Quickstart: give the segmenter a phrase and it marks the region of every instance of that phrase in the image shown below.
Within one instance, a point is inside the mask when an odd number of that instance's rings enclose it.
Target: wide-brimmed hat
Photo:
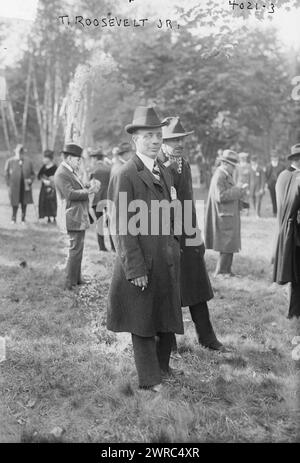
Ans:
[[[62,152],[62,153],[71,155],[72,156],[77,157],[81,157],[83,149],[78,145],[71,143],[69,144],[65,144],[63,149]]]
[[[163,122],[167,123],[163,127],[162,131],[162,135],[163,139],[169,139],[176,138],[185,137],[193,133],[195,131],[192,131],[186,132],[182,125],[179,117],[168,117],[163,120]]]
[[[159,119],[153,107],[148,107],[140,106],[135,109],[132,123],[125,126],[126,132],[131,134],[135,131],[139,129],[154,128],[158,128],[164,125]]]
[[[292,146],[291,148],[291,152],[288,156],[288,158],[289,160],[294,158],[295,157],[299,157],[300,155],[300,143],[297,144]]]
[[[124,142],[120,144],[118,148],[118,153],[116,154],[121,155],[122,155],[126,153],[127,152],[131,152],[132,150],[132,146],[131,144],[127,142]]]
[[[95,157],[100,158],[105,156],[102,150],[102,148],[98,148],[96,149],[91,151],[89,154],[90,157]]]
[[[44,157],[48,158],[52,160],[54,156],[54,151],[46,149],[45,151],[44,149],[43,156]]]
[[[235,166],[238,164],[239,160],[238,156],[236,152],[231,150],[224,150],[222,154],[218,159],[220,161],[222,161],[230,164],[234,166]]]

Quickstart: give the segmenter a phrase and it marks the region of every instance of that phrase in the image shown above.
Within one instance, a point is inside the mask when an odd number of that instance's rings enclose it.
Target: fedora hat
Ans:
[[[162,133],[163,139],[170,139],[174,138],[185,137],[193,133],[195,131],[186,132],[182,125],[179,117],[166,117],[163,122],[167,124],[163,126]]]
[[[220,161],[222,161],[230,164],[234,166],[236,166],[237,165],[239,161],[237,153],[231,150],[224,150],[222,154],[218,159]]]
[[[71,143],[69,144],[65,144],[63,149],[62,152],[62,153],[77,157],[81,157],[83,149],[78,145]]]
[[[148,107],[140,106],[135,109],[132,123],[125,126],[126,132],[131,134],[135,131],[142,128],[158,128],[164,125],[159,119],[153,107]]]
[[[295,157],[300,157],[300,143],[297,144],[292,146],[291,148],[291,152],[288,157],[289,160],[294,158]]]
[[[44,149],[43,156],[43,157],[50,158],[48,159],[53,159],[54,155],[54,151],[46,149],[45,151]]]
[[[105,156],[103,152],[101,147],[100,147],[96,149],[91,151],[89,154],[90,157],[95,157],[100,158]]]
[[[126,153],[127,152],[128,152],[132,151],[132,147],[130,143],[126,142],[124,142],[120,144],[118,148],[118,155],[122,155]]]

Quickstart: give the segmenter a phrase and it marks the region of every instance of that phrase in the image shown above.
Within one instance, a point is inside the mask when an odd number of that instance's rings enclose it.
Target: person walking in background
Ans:
[[[285,169],[285,165],[279,160],[279,156],[276,151],[272,151],[271,156],[270,162],[266,168],[265,174],[267,186],[269,190],[272,204],[273,216],[276,217],[277,215],[277,208],[276,193],[275,188],[277,180],[281,172]]]
[[[238,156],[233,150],[225,150],[219,160],[220,164],[213,176],[208,196],[206,211],[205,230],[205,244],[207,249],[211,249],[220,252],[214,276],[221,274],[232,276],[234,275],[231,270],[233,259],[233,254],[237,252],[241,249],[241,231],[240,212],[245,194],[249,185],[236,186],[233,179],[234,171],[238,163]]]
[[[50,150],[45,150],[43,154],[43,165],[38,174],[37,177],[41,182],[41,187],[39,197],[39,218],[42,219],[46,217],[48,218],[48,223],[51,223],[51,216],[54,222],[56,221],[57,207],[57,203],[55,187],[54,182],[54,175],[57,169],[57,165],[53,161],[54,156],[54,152]]]
[[[214,297],[204,259],[205,247],[197,221],[197,216],[194,202],[191,169],[189,163],[183,155],[186,154],[184,150],[185,140],[192,132],[186,132],[181,123],[179,117],[170,117],[165,119],[168,124],[162,127],[163,143],[161,148],[160,159],[168,169],[172,175],[177,194],[177,198],[180,202],[182,206],[182,216],[185,217],[185,201],[189,201],[192,205],[191,214],[191,226],[198,232],[200,243],[188,245],[187,239],[195,239],[195,237],[187,236],[184,223],[182,229],[182,234],[180,238],[181,252],[180,274],[181,298],[181,303],[182,307],[188,306],[194,323],[199,344],[212,350],[225,351],[225,347],[217,338],[211,323],[209,313],[207,302]],[[177,350],[176,338],[174,335],[174,343],[172,356],[176,358]]]
[[[164,378],[169,377],[173,372],[169,365],[170,355],[174,333],[184,334],[180,296],[180,246],[178,238],[174,233],[174,224],[169,214],[166,224],[156,208],[157,201],[164,203],[168,211],[172,200],[172,178],[166,168],[157,162],[157,157],[162,141],[161,128],[163,124],[152,107],[139,107],[134,111],[133,123],[126,125],[126,131],[131,134],[136,147],[136,154],[111,177],[108,193],[110,204],[110,223],[117,254],[108,297],[107,328],[115,332],[131,332],[135,363],[138,374],[140,388],[157,392],[161,390]],[[136,212],[140,207],[137,203],[143,203],[148,213],[152,214],[152,218],[157,226],[158,233],[153,231],[148,220],[143,232],[136,230],[132,223],[134,212],[132,205],[136,204]],[[168,234],[164,233],[165,224],[168,225]]]
[[[84,185],[77,174],[80,166],[82,152],[82,148],[75,144],[70,143],[65,145],[62,152],[64,159],[56,171],[54,177],[54,181],[57,193],[58,202],[60,203],[61,213],[58,217],[59,224],[63,230],[67,231],[70,242],[69,253],[66,271],[65,289],[71,290],[77,285],[86,283],[81,276],[81,265],[83,253],[85,233],[90,224],[89,211],[89,195],[96,194],[99,190],[100,186],[98,180],[93,180],[88,187]]]
[[[18,144],[15,149],[15,156],[8,159],[5,165],[5,178],[9,193],[9,197],[12,208],[12,223],[15,224],[19,205],[21,205],[22,215],[21,219],[23,226],[25,223],[26,213],[28,204],[33,204],[32,190],[32,186],[35,176],[31,160],[27,159],[25,156],[25,151],[23,145]]]
[[[300,143],[295,145],[291,148],[291,152],[287,159],[291,161],[291,168],[283,171],[279,176],[276,185],[276,195],[278,207],[278,231],[274,262],[273,281],[281,285],[290,283],[290,298],[289,303],[288,318],[300,317]]]
[[[118,149],[113,165],[112,164],[111,175],[112,175],[129,160],[133,156],[134,152],[132,146],[132,144],[127,142],[122,142],[118,148]]]
[[[259,166],[258,161],[258,157],[254,154],[251,158],[250,182],[250,196],[253,207],[256,213],[256,217],[259,218],[261,217],[261,208],[262,200],[265,190],[265,174],[263,169]]]
[[[249,157],[248,153],[244,152],[240,152],[242,153],[239,153],[239,163],[236,168],[234,174],[234,180],[236,185],[239,186],[246,184],[250,185],[251,169],[250,163],[248,161],[248,157]],[[249,191],[248,189],[246,193],[245,191],[244,201],[249,204],[250,202],[250,198]],[[246,211],[247,215],[249,215],[249,207]]]
[[[101,148],[94,150],[90,154],[90,165],[91,169],[90,174],[90,179],[97,179],[100,183],[100,187],[99,191],[95,194],[92,203],[92,207],[94,211],[97,221],[97,238],[100,251],[108,251],[105,245],[104,236],[104,221],[106,224],[106,208],[105,203],[107,199],[107,194],[111,171],[111,167],[103,161],[105,156]],[[114,250],[114,246],[112,240],[110,240],[112,249]]]

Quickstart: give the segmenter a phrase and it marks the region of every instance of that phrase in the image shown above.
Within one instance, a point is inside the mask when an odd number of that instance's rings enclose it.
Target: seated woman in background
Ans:
[[[53,217],[53,222],[56,222],[57,206],[56,193],[53,178],[55,173],[57,169],[57,165],[53,162],[54,152],[50,150],[45,150],[43,154],[43,165],[38,174],[38,179],[42,181],[40,193],[39,198],[39,218],[48,217],[48,223],[52,222],[51,221],[51,217]]]

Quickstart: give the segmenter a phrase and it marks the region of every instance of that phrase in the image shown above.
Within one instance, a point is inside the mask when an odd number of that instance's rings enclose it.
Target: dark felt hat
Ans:
[[[163,127],[162,132],[163,139],[169,139],[176,138],[185,137],[193,133],[193,131],[189,131],[189,132],[185,131],[185,130],[182,125],[179,117],[166,117],[163,122],[166,122],[166,125]]]
[[[62,153],[72,155],[70,156],[81,157],[82,155],[82,153],[83,149],[78,145],[71,143],[69,144],[65,144],[63,149],[62,152]]]
[[[231,150],[224,150],[222,154],[218,159],[220,161],[226,162],[230,164],[235,166],[239,163],[239,159],[237,153]]]
[[[91,151],[92,152],[88,155],[91,157],[103,158],[105,156],[103,152],[101,147],[100,147],[96,149]]]
[[[292,146],[291,148],[291,152],[288,157],[289,161],[290,160],[296,157],[300,157],[300,143],[297,144]]]
[[[166,123],[161,122],[158,117],[153,107],[148,107],[140,106],[135,109],[132,123],[125,126],[126,131],[131,134],[135,132],[136,130],[140,129],[153,128],[157,128],[162,127]]]
[[[43,157],[50,158],[48,159],[53,159],[54,155],[54,151],[46,149],[45,151],[44,149],[43,156]]]
[[[122,155],[126,153],[127,152],[131,152],[132,150],[132,146],[131,144],[127,142],[124,142],[120,144],[118,148],[118,155]]]

